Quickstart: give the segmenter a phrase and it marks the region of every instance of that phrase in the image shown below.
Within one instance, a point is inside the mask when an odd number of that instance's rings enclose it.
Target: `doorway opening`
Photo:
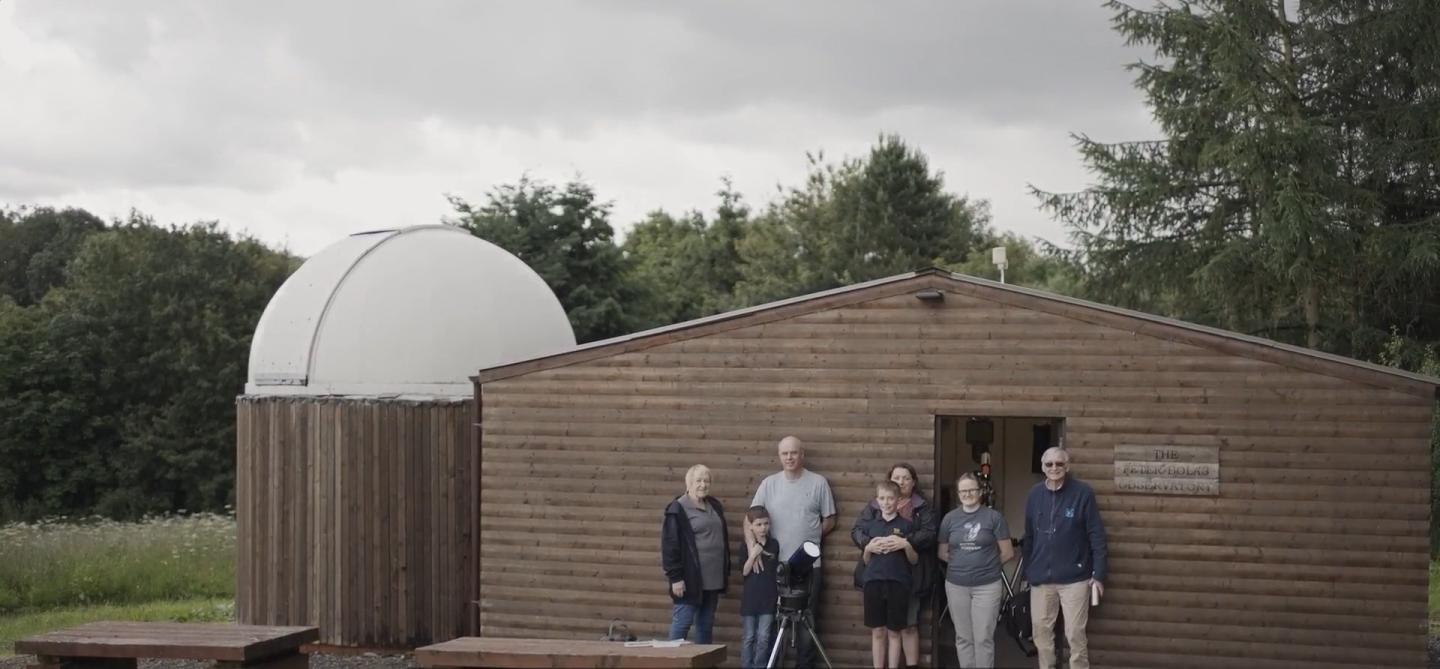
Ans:
[[[935,501],[941,517],[959,505],[954,482],[963,473],[981,474],[987,463],[991,505],[1004,516],[1012,537],[1018,539],[1023,537],[1025,501],[1030,489],[1044,478],[1040,464],[1043,452],[1049,447],[1064,445],[1064,422],[1063,418],[966,415],[936,416],[934,468]],[[944,594],[937,598],[931,638],[934,642],[934,658],[938,667],[956,667],[953,626],[948,616],[937,615],[944,609]],[[1013,640],[997,625],[995,641],[996,666],[1026,666],[1034,661],[1025,657]],[[1005,565],[1006,577],[1013,578],[1016,560]]]

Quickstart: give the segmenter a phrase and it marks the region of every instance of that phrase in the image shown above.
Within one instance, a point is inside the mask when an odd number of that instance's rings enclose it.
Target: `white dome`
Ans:
[[[481,369],[564,351],[575,346],[573,331],[557,298],[543,280],[517,257],[456,227],[423,226],[351,235],[308,259],[272,297],[255,331],[250,354],[247,395],[424,395],[467,396],[473,391],[468,378]]]

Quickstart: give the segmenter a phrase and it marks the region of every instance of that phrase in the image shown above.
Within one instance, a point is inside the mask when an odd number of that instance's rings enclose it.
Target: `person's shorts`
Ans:
[[[867,628],[884,627],[894,631],[899,631],[907,628],[907,616],[911,597],[909,585],[896,581],[870,581],[865,584],[863,597],[864,623]]]

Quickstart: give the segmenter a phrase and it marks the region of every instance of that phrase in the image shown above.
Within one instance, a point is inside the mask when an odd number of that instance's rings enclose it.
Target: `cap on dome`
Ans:
[[[252,339],[246,393],[254,395],[465,396],[472,392],[468,377],[477,370],[564,351],[575,346],[574,333],[556,296],[538,275],[513,254],[452,226],[421,226],[356,234],[336,242],[305,262],[271,298]]]

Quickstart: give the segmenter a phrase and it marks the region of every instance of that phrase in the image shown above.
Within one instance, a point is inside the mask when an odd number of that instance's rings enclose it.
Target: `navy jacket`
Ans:
[[[913,495],[919,499],[915,502],[913,515],[914,531],[908,538],[919,555],[919,560],[912,568],[912,589],[915,594],[928,595],[935,586],[940,572],[937,554],[937,537],[939,520],[935,511],[920,495]],[[863,552],[864,547],[872,538],[867,530],[868,523],[881,516],[877,502],[873,500],[860,512],[851,531],[852,542]],[[854,579],[856,589],[863,589],[864,560],[859,559],[855,570]]]
[[[662,527],[661,547],[662,565],[666,578],[667,593],[672,582],[683,581],[685,585],[684,597],[677,598],[671,595],[673,602],[697,605],[702,603],[702,586],[699,557],[693,530],[678,496],[665,509]],[[710,496],[705,499],[719,516],[723,538],[723,573],[727,576],[719,592],[723,594],[728,590],[728,578],[730,570],[730,552],[727,526],[722,505],[715,497]]]
[[[1093,491],[1087,484],[1067,476],[1062,487],[1054,492],[1043,481],[1034,486],[1027,497],[1025,517],[1025,533],[1022,548],[1026,563],[1025,578],[1031,584],[1069,584],[1093,578],[1103,583],[1108,575],[1106,536]]]

